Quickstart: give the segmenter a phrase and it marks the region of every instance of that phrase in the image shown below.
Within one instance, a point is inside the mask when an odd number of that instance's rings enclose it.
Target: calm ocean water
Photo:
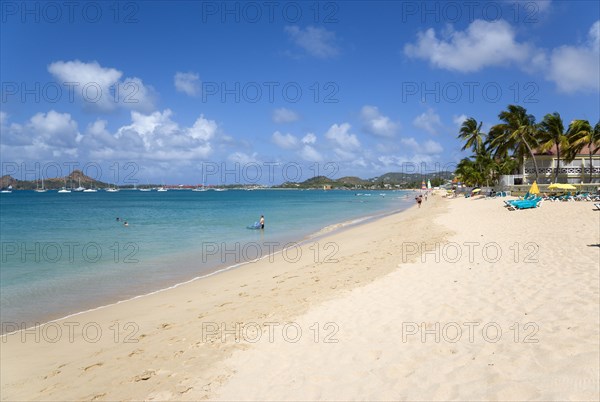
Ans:
[[[366,195],[356,196],[354,191],[288,191],[266,190],[246,191],[240,190],[196,192],[171,190],[167,192],[146,192],[132,191],[59,194],[55,191],[36,193],[32,191],[15,191],[11,194],[0,194],[0,220],[1,254],[0,275],[1,321],[31,324],[45,321],[153,291],[250,259],[265,255],[291,241],[297,241],[330,225],[407,208],[415,201],[404,192],[361,191]],[[266,230],[250,230],[246,227],[259,220],[261,213],[266,217]],[[130,224],[127,228],[121,223],[125,220]]]

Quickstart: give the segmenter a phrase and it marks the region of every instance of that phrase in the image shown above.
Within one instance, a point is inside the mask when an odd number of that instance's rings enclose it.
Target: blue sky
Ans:
[[[208,183],[255,181],[267,184],[310,177],[318,171],[333,177],[356,175],[367,179],[389,171],[431,171],[452,165],[466,155],[456,137],[461,121],[468,116],[484,122],[484,131],[496,123],[498,113],[511,103],[523,105],[540,120],[544,114],[559,111],[566,123],[578,117],[597,123],[600,112],[600,11],[598,1],[393,2],[159,2],[2,2],[1,7],[1,143],[2,173],[31,180],[36,169],[46,176],[55,176],[56,166],[86,168],[88,174],[101,180],[123,182]]]

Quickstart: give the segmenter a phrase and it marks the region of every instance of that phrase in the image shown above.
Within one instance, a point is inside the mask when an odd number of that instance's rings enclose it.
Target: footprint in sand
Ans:
[[[142,373],[142,374],[136,376],[131,380],[134,382],[145,381],[156,375],[156,372],[153,370],[147,370]]]
[[[88,370],[96,367],[100,367],[104,365],[102,364],[104,363],[100,362],[86,367],[82,369],[84,370],[82,371],[88,371]]]
[[[104,397],[105,395],[106,397],[106,393],[101,393],[103,394],[98,394],[93,396],[91,399],[91,401],[99,400],[99,399]]]
[[[169,323],[165,323],[161,324],[161,325],[159,329],[167,329],[171,327],[171,324]]]
[[[179,385],[176,387],[176,391],[180,394],[184,394],[194,388],[190,386]]]
[[[144,353],[144,350],[142,349],[136,349],[127,355],[129,356],[127,357],[132,357],[136,355]]]
[[[43,377],[44,380],[55,376],[61,373],[61,370],[55,370],[53,371],[49,374]]]

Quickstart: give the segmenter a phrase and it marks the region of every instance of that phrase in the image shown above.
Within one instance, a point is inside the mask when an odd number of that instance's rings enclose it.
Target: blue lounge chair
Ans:
[[[539,207],[541,200],[535,199],[531,200],[528,200],[521,203],[518,203],[514,206],[518,209],[528,209],[535,208]]]
[[[540,203],[541,203],[542,199],[541,197],[537,197],[532,199],[526,200],[517,200],[510,203],[509,208],[510,210],[519,209],[526,209],[535,208],[539,207]]]

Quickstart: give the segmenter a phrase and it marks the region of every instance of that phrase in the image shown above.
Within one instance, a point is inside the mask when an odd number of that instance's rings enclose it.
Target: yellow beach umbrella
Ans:
[[[536,181],[534,181],[534,182],[529,190],[529,193],[532,194],[538,194],[540,193],[539,188]]]
[[[549,185],[548,189],[553,190],[576,190],[576,187],[570,184],[560,183],[554,183]]]

